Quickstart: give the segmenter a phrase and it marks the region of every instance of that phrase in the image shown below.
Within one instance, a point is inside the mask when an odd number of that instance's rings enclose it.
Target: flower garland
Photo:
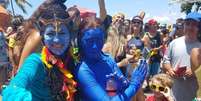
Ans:
[[[55,65],[59,68],[59,70],[62,74],[63,72],[64,78],[64,82],[65,82],[63,86],[62,91],[65,91],[67,94],[68,95],[66,99],[68,100],[66,101],[73,101],[73,97],[75,92],[77,91],[76,89],[77,83],[73,80],[73,76],[70,71],[66,70],[65,67],[66,69],[65,65],[62,60],[57,58],[49,52],[47,48],[44,46],[41,53],[41,59],[42,61],[48,69],[52,69],[54,64]],[[75,55],[71,53],[71,51],[69,52],[72,54],[70,54],[73,58],[73,59],[77,61],[79,60],[78,57],[72,55]],[[66,62],[68,62],[70,57],[69,54],[66,60]]]

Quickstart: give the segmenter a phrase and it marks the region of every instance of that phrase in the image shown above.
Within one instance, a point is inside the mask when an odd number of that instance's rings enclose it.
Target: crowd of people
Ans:
[[[184,19],[178,18],[175,24],[171,25],[165,24],[161,24],[155,19],[150,19],[144,23],[145,12],[141,12],[132,17],[132,19],[127,19],[124,13],[118,13],[112,16],[107,14],[104,0],[98,0],[100,17],[97,17],[95,12],[81,12],[76,5],[68,8],[64,5],[66,0],[45,0],[38,8],[29,19],[25,19],[21,16],[14,16],[10,23],[10,27],[5,28],[0,25],[0,92],[3,101],[191,101],[201,97],[200,82],[201,78],[199,78],[201,61],[200,50],[201,52],[201,14],[197,12],[190,12]],[[150,93],[147,97],[146,93]]]

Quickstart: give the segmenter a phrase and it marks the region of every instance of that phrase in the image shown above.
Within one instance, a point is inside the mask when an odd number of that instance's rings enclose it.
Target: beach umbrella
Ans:
[[[96,11],[90,9],[77,6],[75,6],[79,9],[81,18],[84,18],[90,16],[96,16]]]

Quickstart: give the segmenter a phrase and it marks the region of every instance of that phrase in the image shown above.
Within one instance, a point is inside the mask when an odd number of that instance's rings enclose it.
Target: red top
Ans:
[[[154,95],[147,97],[148,98],[144,101],[156,101],[156,100],[154,96]],[[160,101],[169,101],[165,98]]]

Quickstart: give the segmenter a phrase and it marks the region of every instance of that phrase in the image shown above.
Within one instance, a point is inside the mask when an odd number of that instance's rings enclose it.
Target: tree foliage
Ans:
[[[27,5],[31,7],[33,6],[26,0],[14,0],[17,6],[24,12],[22,13],[27,13],[26,9],[25,8],[26,4]],[[1,5],[5,8],[7,8],[10,3],[12,7],[13,8],[13,0],[0,0],[0,5]],[[12,10],[13,10],[13,9],[12,9]]]
[[[194,3],[185,3],[181,4],[181,12],[183,12],[187,14],[191,12],[191,9]],[[201,5],[201,2],[196,2],[197,6],[198,6],[197,9],[198,11],[198,9]]]
[[[9,0],[0,0],[0,5],[4,7],[4,8],[8,8],[7,7],[9,4]]]
[[[27,13],[26,8],[25,10],[25,5],[27,5],[31,7],[33,6],[26,0],[15,0],[15,1],[18,6],[23,12],[23,13]]]

